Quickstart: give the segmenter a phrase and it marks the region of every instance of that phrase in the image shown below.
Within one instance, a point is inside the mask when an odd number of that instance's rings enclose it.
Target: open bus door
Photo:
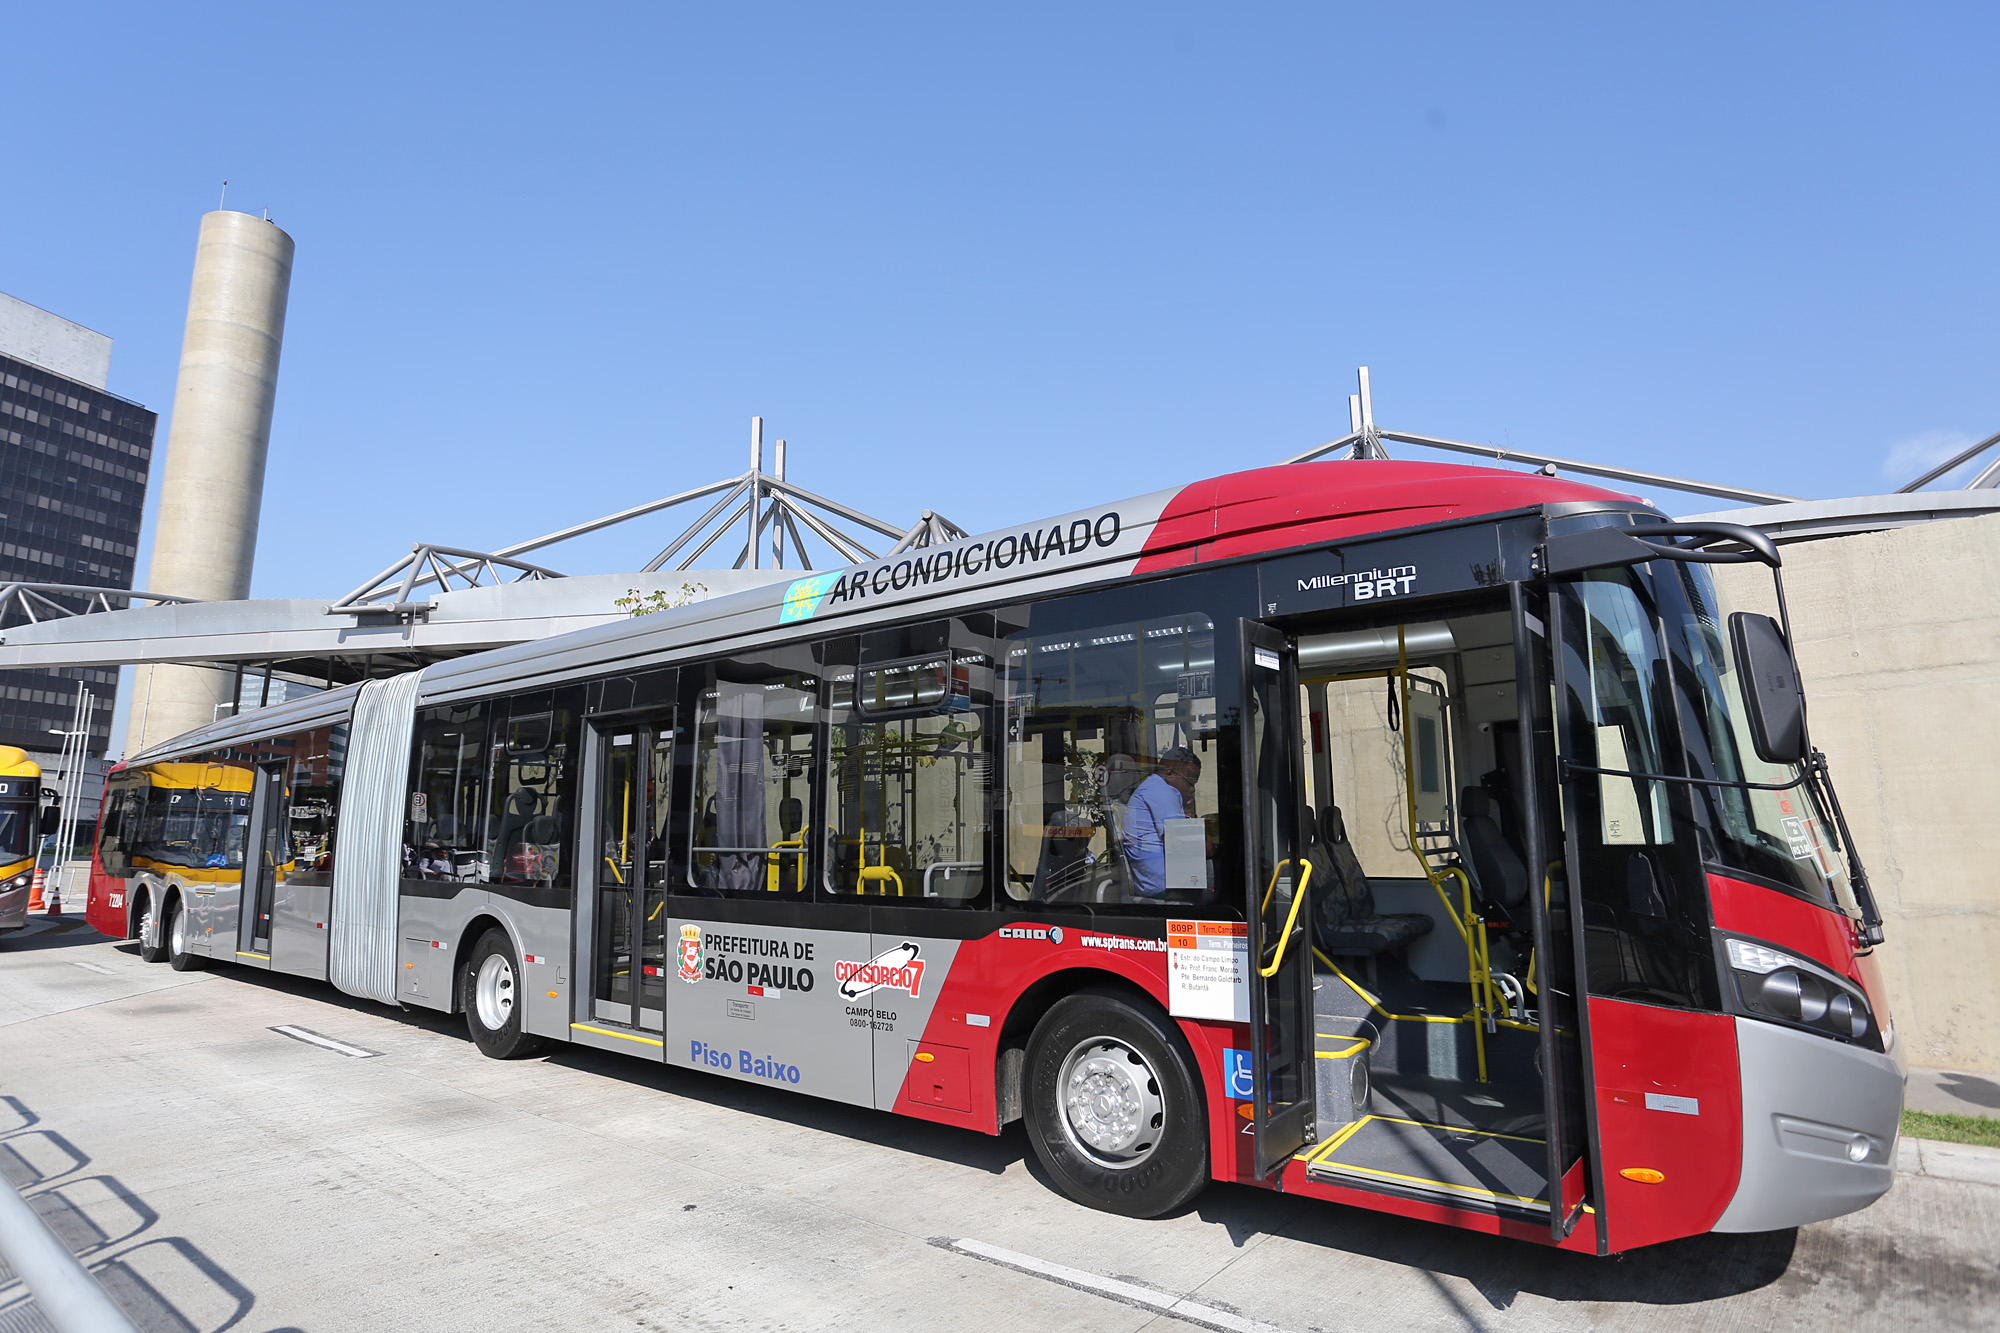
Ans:
[[[1576,865],[1574,795],[1563,780],[1559,754],[1570,752],[1571,739],[1560,732],[1552,711],[1565,674],[1554,640],[1559,613],[1542,585],[1514,583],[1512,597],[1520,721],[1521,769],[1517,810],[1530,869],[1534,954],[1530,980],[1540,1021],[1540,1065],[1542,1073],[1552,1240],[1563,1241],[1579,1222],[1586,1199],[1594,1195],[1585,1158],[1590,1139],[1587,1068],[1584,1056],[1586,1011],[1580,985],[1582,923],[1576,916],[1578,897],[1570,891],[1566,867]]]
[[[1303,808],[1298,768],[1301,760],[1296,654],[1293,639],[1268,626],[1244,620],[1242,652],[1245,708],[1243,724],[1243,799],[1250,976],[1250,1016],[1254,1093],[1252,1125],[1258,1176],[1266,1176],[1316,1137],[1311,914],[1307,907],[1309,873],[1301,835]]]

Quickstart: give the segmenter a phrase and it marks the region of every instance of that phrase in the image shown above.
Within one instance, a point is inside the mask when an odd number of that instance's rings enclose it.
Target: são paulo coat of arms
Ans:
[[[696,982],[702,978],[703,954],[700,925],[685,924],[681,927],[678,962],[678,975],[683,981]]]

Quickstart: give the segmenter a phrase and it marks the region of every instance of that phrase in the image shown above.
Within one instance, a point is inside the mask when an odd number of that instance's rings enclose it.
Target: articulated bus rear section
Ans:
[[[136,757],[109,779],[91,890],[90,922],[181,969],[221,961],[311,976],[383,1003],[461,1012],[485,1054],[517,1058],[557,1040],[995,1134],[1018,1119],[1053,1183],[1082,1203],[1140,1217],[1179,1209],[1212,1179],[1240,1183],[1598,1254],[1703,1232],[1788,1227],[1863,1207],[1889,1187],[1904,1071],[1871,957],[1881,926],[1806,722],[1783,623],[1722,608],[1704,563],[1779,557],[1755,532],[1669,525],[1637,500],[1545,478],[1467,468],[1356,461],[1246,473],[617,625],[482,654],[229,720]]]

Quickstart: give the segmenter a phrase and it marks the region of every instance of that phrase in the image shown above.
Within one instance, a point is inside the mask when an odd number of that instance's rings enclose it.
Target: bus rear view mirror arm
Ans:
[[[1536,574],[1547,578],[1598,568],[1623,567],[1662,558],[1695,563],[1763,563],[1776,570],[1782,563],[1777,547],[1766,534],[1742,525],[1719,523],[1668,523],[1598,527],[1550,537],[1536,555]],[[1685,544],[1670,539],[1682,537],[1727,542],[1743,548],[1738,550],[1710,550],[1699,544]]]

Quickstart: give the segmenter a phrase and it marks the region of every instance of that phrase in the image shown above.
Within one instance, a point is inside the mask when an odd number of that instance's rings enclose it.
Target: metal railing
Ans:
[[[28,1289],[43,1317],[60,1333],[137,1333],[132,1323],[91,1276],[84,1266],[10,1185],[0,1184],[0,1254]]]

